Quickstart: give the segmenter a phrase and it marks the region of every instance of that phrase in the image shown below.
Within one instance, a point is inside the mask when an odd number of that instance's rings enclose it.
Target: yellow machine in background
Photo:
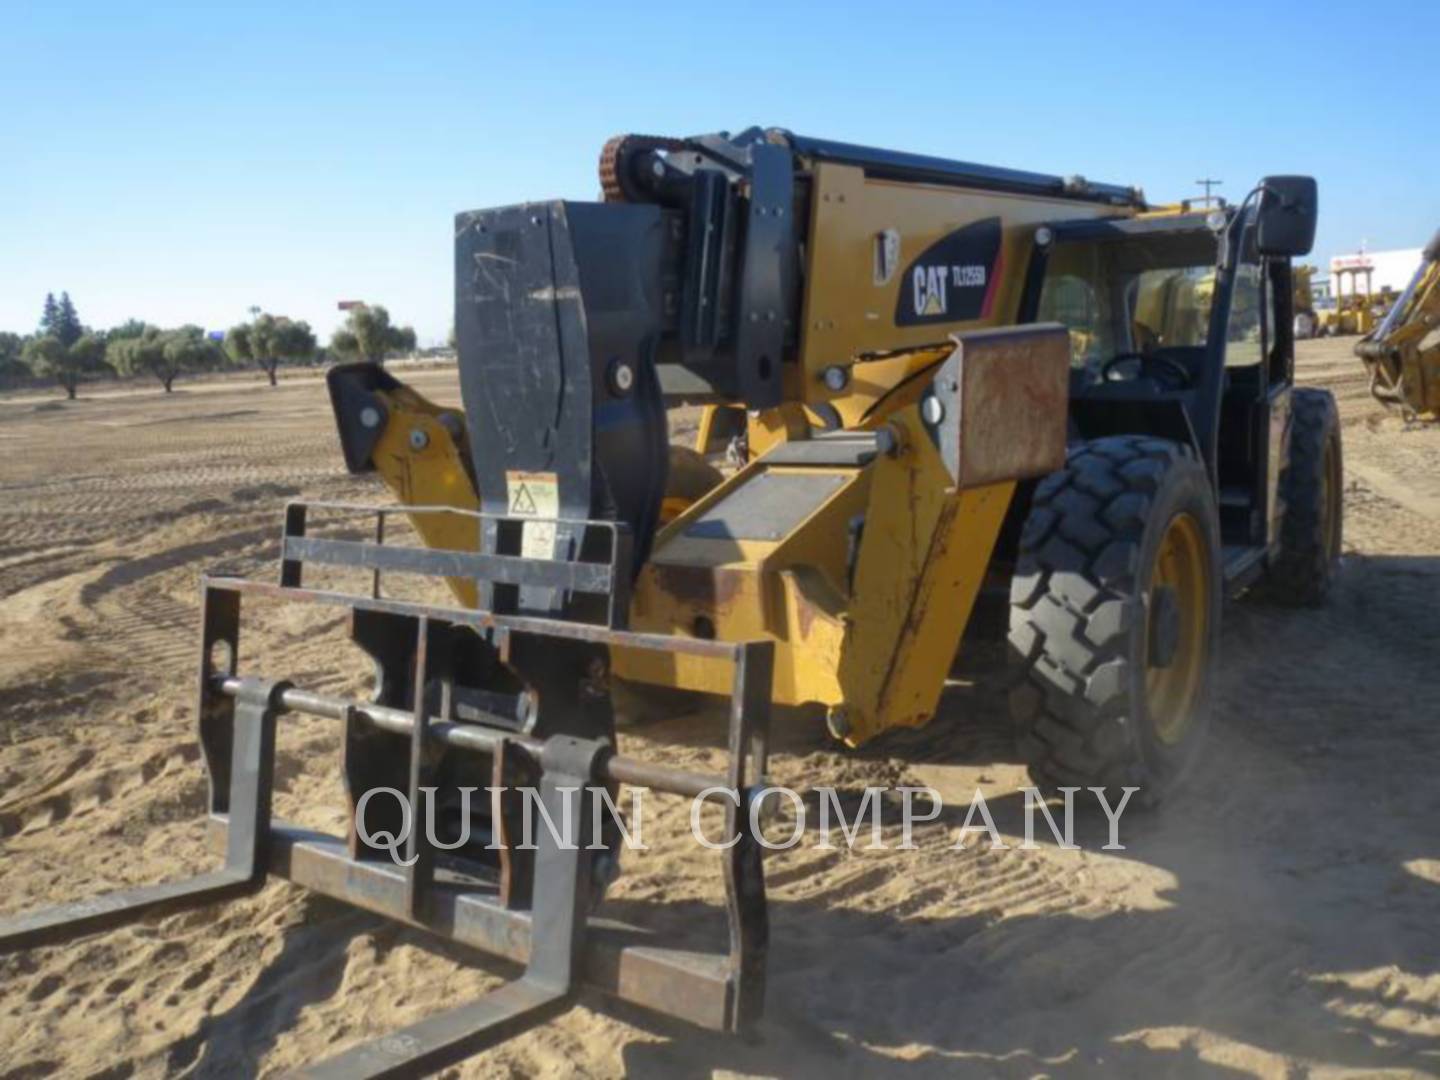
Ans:
[[[1372,287],[1372,267],[1366,265],[1337,267],[1332,272],[1333,306],[1318,313],[1315,324],[1321,336],[1369,335],[1385,317],[1394,305],[1397,295],[1387,287],[1377,292]],[[1344,291],[1347,280],[1349,284],[1349,291]],[[1364,285],[1361,289],[1362,276]]]
[[[1411,281],[1375,329],[1356,345],[1355,351],[1370,371],[1372,394],[1383,403],[1401,408],[1407,415],[1430,421],[1440,419],[1440,231],[1424,249],[1421,263]]]

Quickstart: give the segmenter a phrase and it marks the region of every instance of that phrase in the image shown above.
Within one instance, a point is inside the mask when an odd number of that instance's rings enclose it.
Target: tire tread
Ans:
[[[1134,594],[1141,546],[1155,496],[1169,471],[1196,458],[1188,446],[1152,437],[1116,436],[1092,441],[1073,449],[1065,467],[1037,485],[1022,536],[1011,588],[1010,644],[1019,669],[1008,701],[1019,748],[1035,781],[1042,787],[1137,784],[1144,780],[1144,768],[1126,709],[1131,673],[1130,640],[1139,602]]]

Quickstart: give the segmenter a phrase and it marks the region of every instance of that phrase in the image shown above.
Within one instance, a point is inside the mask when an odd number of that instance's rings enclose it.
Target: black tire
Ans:
[[[1282,503],[1279,550],[1256,592],[1259,599],[1289,606],[1319,606],[1324,602],[1339,570],[1343,533],[1343,459],[1338,408],[1331,392],[1314,388],[1298,388],[1293,391],[1288,455],[1279,480],[1279,496]]]
[[[1157,437],[1119,436],[1099,439],[1073,449],[1064,468],[1037,485],[1022,534],[1011,590],[1009,642],[1020,669],[1009,699],[1019,749],[1037,786],[1049,791],[1068,786],[1105,787],[1114,806],[1121,786],[1138,786],[1137,801],[1154,804],[1183,777],[1204,740],[1219,640],[1221,577],[1218,517],[1207,472],[1191,449]],[[1152,637],[1175,625],[1173,588],[1156,583],[1162,541],[1168,554],[1172,527],[1186,534],[1194,568],[1185,618],[1193,618],[1182,649],[1172,650],[1176,637],[1154,647],[1185,660],[1185,708],[1167,712],[1178,720],[1152,718],[1146,688],[1152,660]]]

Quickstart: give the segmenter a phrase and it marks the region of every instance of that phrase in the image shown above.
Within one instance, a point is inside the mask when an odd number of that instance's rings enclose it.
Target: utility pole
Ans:
[[[1203,203],[1207,206],[1218,200],[1219,196],[1212,196],[1212,189],[1216,188],[1225,182],[1223,180],[1208,178],[1203,178],[1194,182],[1204,189]]]

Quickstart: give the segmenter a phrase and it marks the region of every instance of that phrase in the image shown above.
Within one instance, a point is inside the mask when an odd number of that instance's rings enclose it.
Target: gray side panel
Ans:
[[[843,473],[819,474],[773,470],[764,472],[718,502],[686,529],[685,536],[700,539],[776,541],[787,535],[847,482],[849,475]]]

